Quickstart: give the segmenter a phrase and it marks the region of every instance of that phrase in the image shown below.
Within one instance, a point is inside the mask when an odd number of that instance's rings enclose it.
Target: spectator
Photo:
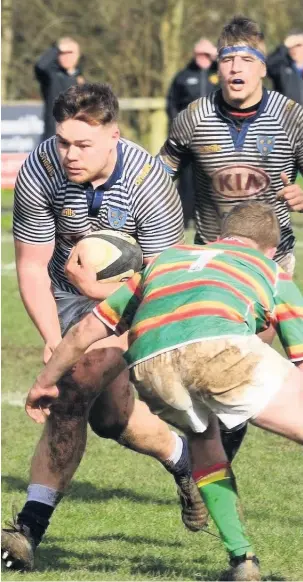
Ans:
[[[175,76],[169,90],[167,98],[167,112],[170,124],[179,112],[186,108],[191,102],[210,93],[218,88],[219,78],[218,80],[216,58],[217,54],[216,47],[207,39],[201,38],[194,47],[194,52],[193,59]],[[192,167],[189,159],[187,164],[183,169],[180,175],[178,188],[182,203],[185,227],[187,227],[189,222],[193,217],[194,197],[194,191]]]
[[[71,86],[84,83],[79,66],[80,52],[79,44],[73,39],[69,37],[64,37],[42,54],[35,66],[35,74],[40,86],[41,93],[44,103],[44,132],[41,142],[55,134],[55,120],[53,116],[52,111],[54,101],[60,92],[67,90]]]
[[[273,83],[273,89],[303,105],[303,31],[296,30],[291,32],[284,40],[284,44],[279,46],[268,58],[267,65],[268,75],[271,79]]]
[[[217,72],[216,58],[217,54],[216,48],[209,40],[201,38],[196,44],[194,48],[194,57],[174,78],[169,90],[167,98],[167,112],[170,122],[175,118],[178,113],[184,109],[193,101],[200,97],[205,96],[212,91],[216,90],[219,82]]]

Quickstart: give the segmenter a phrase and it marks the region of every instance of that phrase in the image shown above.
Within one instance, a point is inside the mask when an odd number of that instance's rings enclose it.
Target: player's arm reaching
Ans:
[[[42,193],[42,187],[31,173],[29,158],[20,171],[15,189],[14,208],[14,222],[13,226],[15,245],[16,264],[20,294],[25,307],[29,315],[45,342],[44,361],[46,362],[61,339],[61,333],[56,306],[51,287],[51,282],[48,273],[48,263],[52,256],[54,247],[55,229],[54,217]],[[43,169],[41,175],[41,184],[43,184]]]
[[[276,292],[274,297],[275,305],[273,316],[273,323],[277,331],[280,340],[288,358],[298,367],[303,371],[303,298],[301,292],[289,276],[281,269],[278,274]]]
[[[200,110],[199,106],[202,99],[198,99],[190,104],[186,109],[180,112],[174,120],[172,124],[168,138],[162,147],[157,157],[169,175],[173,178],[177,177],[180,167],[182,162],[188,158],[190,146],[195,129],[200,119]]]
[[[93,343],[107,337],[112,334],[121,335],[129,328],[137,308],[141,300],[141,288],[142,274],[136,273],[133,277],[107,299],[101,303],[89,314],[69,330],[54,352],[52,356],[37,378],[33,386],[29,391],[25,407],[28,415],[38,423],[43,423],[50,412],[49,406],[51,400],[58,397],[59,393],[55,383],[70,369]],[[118,375],[121,370],[116,370]]]

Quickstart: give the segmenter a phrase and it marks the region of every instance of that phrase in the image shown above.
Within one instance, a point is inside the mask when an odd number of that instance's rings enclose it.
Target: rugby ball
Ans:
[[[82,254],[85,253],[86,260],[95,270],[97,280],[116,281],[122,282],[130,277],[136,272],[141,270],[143,262],[142,250],[134,238],[128,234],[123,232],[112,230],[99,230],[88,234],[77,245]]]

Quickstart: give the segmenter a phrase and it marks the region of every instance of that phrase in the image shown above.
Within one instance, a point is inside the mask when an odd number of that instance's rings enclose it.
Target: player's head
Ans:
[[[53,111],[56,123],[57,146],[62,166],[70,180],[77,183],[81,183],[98,179],[109,163],[113,150],[117,148],[117,143],[120,136],[117,121],[119,107],[117,98],[108,85],[95,83],[74,86],[59,95],[54,104]]]
[[[256,22],[248,18],[241,16],[237,16],[224,26],[218,41],[218,70],[224,98],[229,103],[239,107],[248,107],[256,104],[261,99],[262,93],[262,80],[266,75],[266,69],[265,58],[266,50],[264,40],[264,36]]]
[[[263,252],[268,258],[272,258],[280,241],[280,229],[277,217],[273,209],[267,204],[253,200],[235,205],[229,213],[224,217],[221,229],[221,238],[231,237],[235,237],[246,240],[252,241],[254,247]]]

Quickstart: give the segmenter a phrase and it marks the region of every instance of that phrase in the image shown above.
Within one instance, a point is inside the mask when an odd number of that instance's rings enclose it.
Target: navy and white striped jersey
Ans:
[[[78,294],[77,289],[69,282],[64,273],[64,266],[72,248],[84,235],[93,230],[106,229],[123,230],[136,238],[142,249],[145,258],[158,253],[183,239],[183,220],[181,204],[175,187],[160,163],[141,147],[125,139],[119,140],[117,161],[113,174],[103,186],[99,186],[98,190],[102,189],[102,204],[96,216],[90,216],[87,197],[87,185],[78,185],[68,180],[60,164],[56,146],[56,138],[52,137],[42,143],[29,155],[19,172],[15,188],[13,233],[16,239],[33,245],[50,243],[55,240],[55,249],[49,265],[49,272],[52,282],[63,290]]]
[[[281,229],[281,241],[275,258],[278,260],[293,249],[295,241],[291,225],[289,212],[285,202],[277,199],[277,192],[283,188],[280,172],[286,172],[291,184],[295,181],[298,170],[303,171],[303,109],[300,105],[278,93],[264,89],[262,100],[256,114],[248,120],[238,129],[229,118],[224,115],[220,108],[221,92],[218,91],[193,102],[175,118],[170,134],[158,157],[170,175],[176,175],[182,162],[190,155],[193,161],[196,193],[195,210],[197,237],[198,242],[205,243],[215,240],[220,232],[221,219],[236,203],[247,200],[248,197],[257,198],[273,206],[279,220]]]

